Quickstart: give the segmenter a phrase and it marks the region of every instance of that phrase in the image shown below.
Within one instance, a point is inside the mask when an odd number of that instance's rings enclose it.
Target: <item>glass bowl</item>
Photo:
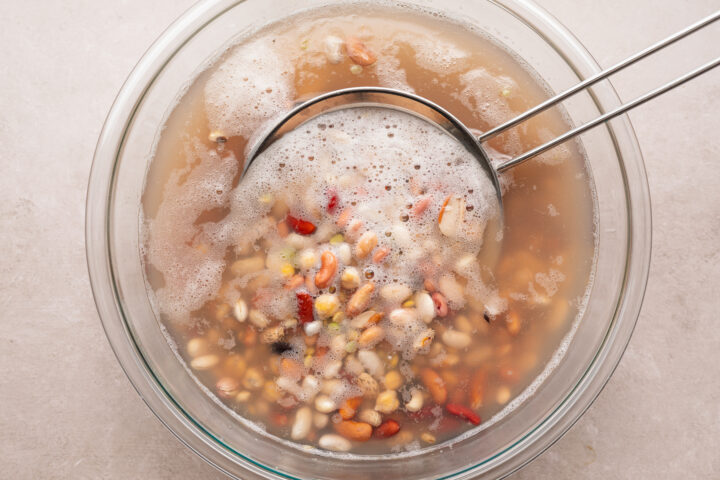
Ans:
[[[187,372],[165,338],[146,290],[140,253],[140,203],[147,169],[160,128],[179,95],[199,72],[241,34],[303,9],[348,2],[274,0],[221,0],[200,2],[174,23],[144,55],[122,88],[108,116],[97,145],[88,188],[86,230],[88,266],[97,307],[112,348],[134,387],[156,415],[180,440],[214,466],[233,477],[246,479],[261,478],[367,479],[380,478],[502,478],[526,464],[554,443],[592,403],[615,369],[630,338],[638,316],[648,276],[651,239],[650,201],[642,157],[629,121],[623,116],[581,137],[596,190],[598,248],[592,289],[563,358],[537,390],[508,416],[477,434],[419,452],[383,456],[315,455],[239,425],[219,403],[212,401]],[[528,0],[443,1],[415,0],[407,4],[439,11],[473,24],[519,56],[554,91],[560,91],[597,72],[599,67],[577,39],[546,12]],[[619,105],[619,99],[608,81],[564,103],[569,120],[579,124]]]

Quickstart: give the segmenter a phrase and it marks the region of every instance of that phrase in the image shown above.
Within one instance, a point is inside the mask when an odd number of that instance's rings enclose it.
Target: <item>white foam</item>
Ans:
[[[288,57],[276,54],[278,47],[274,45],[272,37],[262,37],[256,40],[236,46],[218,66],[207,82],[205,88],[205,104],[210,130],[218,130],[229,136],[241,136],[249,138],[269,119],[290,107],[294,96],[293,81],[293,67]]]
[[[164,285],[155,292],[158,309],[172,321],[187,321],[191,312],[199,308],[214,295],[218,289],[225,266],[225,244],[212,242],[207,230],[215,227],[211,224],[198,226],[194,222],[203,211],[223,206],[228,199],[233,178],[237,172],[237,162],[231,153],[223,157],[197,143],[187,157],[198,159],[198,164],[173,172],[165,188],[164,197],[173,200],[162,202],[154,219],[148,221],[146,253],[149,263],[163,274]]]
[[[498,207],[493,185],[474,157],[449,135],[417,117],[388,109],[363,107],[332,112],[316,118],[283,137],[257,158],[232,196],[230,213],[224,221],[234,238],[241,238],[244,231],[261,220],[267,213],[268,207],[257,200],[269,195],[288,204],[292,214],[319,225],[329,218],[336,221],[344,210],[351,209],[353,221],[363,222],[358,234],[370,229],[378,235],[379,246],[390,248],[390,254],[381,265],[373,264],[370,258],[361,261],[359,267],[373,270],[373,281],[379,286],[400,281],[414,289],[422,288],[423,278],[451,270],[460,255],[478,254],[482,246],[486,221],[497,217]],[[438,218],[444,199],[451,195],[462,195],[471,209],[464,212],[464,221],[456,239],[442,236],[437,226]],[[434,198],[425,213],[415,218],[408,207],[427,194]],[[340,205],[332,215],[326,211],[330,190],[338,193]],[[339,248],[325,244],[317,248],[335,250]]]
[[[501,75],[493,75],[483,68],[479,67],[460,75],[460,80],[463,87],[461,91],[455,95],[473,114],[477,118],[493,126],[499,125],[515,116],[516,112],[511,109],[508,103],[501,93],[505,90],[514,91],[518,89],[516,82],[512,78]],[[494,140],[501,143],[503,153],[513,155],[521,153],[522,147],[519,134],[514,130],[510,130],[497,137],[502,140]],[[493,144],[498,147],[498,143]]]

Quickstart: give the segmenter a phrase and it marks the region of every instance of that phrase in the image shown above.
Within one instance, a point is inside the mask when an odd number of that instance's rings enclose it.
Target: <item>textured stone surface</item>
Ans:
[[[36,0],[4,3],[0,9],[0,107],[0,246],[0,319],[0,477],[16,479],[168,479],[225,478],[181,445],[151,414],[129,384],[111,352],[94,309],[84,261],[83,224],[85,188],[95,142],[110,104],[132,66],[161,31],[192,3],[188,0],[155,0],[87,1]],[[513,478],[520,479],[715,478],[720,470],[720,384],[718,380],[720,287],[720,74],[719,70],[631,114],[646,159],[654,209],[653,261],[646,299],[637,330],[614,377],[589,411],[559,442]],[[603,66],[609,64],[717,9],[717,0],[605,1],[544,0],[542,4],[576,33]],[[643,89],[719,55],[720,24],[689,43],[614,80],[622,98],[630,99]]]

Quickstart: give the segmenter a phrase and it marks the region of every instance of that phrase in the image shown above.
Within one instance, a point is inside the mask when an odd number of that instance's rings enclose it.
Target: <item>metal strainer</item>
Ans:
[[[396,89],[376,87],[361,87],[342,89],[320,95],[295,107],[258,141],[247,157],[243,175],[260,154],[285,134],[317,116],[339,109],[366,107],[376,107],[398,110],[420,117],[454,137],[474,156],[495,187],[499,206],[502,206],[498,174],[554,147],[586,131],[634,108],[720,65],[720,57],[689,72],[684,75],[610,111],[547,142],[494,167],[483,147],[483,143],[504,131],[515,126],[594,84],[720,19],[720,10],[702,20],[633,55],[611,67],[585,80],[516,117],[476,137],[467,127],[448,111],[428,99]]]

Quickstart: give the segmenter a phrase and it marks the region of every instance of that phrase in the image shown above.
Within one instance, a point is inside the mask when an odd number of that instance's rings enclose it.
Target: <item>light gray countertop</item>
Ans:
[[[96,139],[113,99],[133,65],[165,27],[192,4],[192,0],[33,0],[1,3],[0,10],[0,298],[0,477],[11,479],[168,479],[225,478],[179,443],[154,417],[127,381],[106,340],[93,303],[85,263],[83,226],[85,189]],[[715,71],[630,114],[646,160],[654,213],[653,258],[647,294],[636,332],[616,373],[592,407],[560,441],[513,479],[716,478],[720,475],[720,245],[720,71]],[[541,4],[573,31],[604,67],[718,9],[718,0],[606,0],[543,0]],[[628,99],[720,54],[719,24],[684,45],[613,80],[622,98]]]

